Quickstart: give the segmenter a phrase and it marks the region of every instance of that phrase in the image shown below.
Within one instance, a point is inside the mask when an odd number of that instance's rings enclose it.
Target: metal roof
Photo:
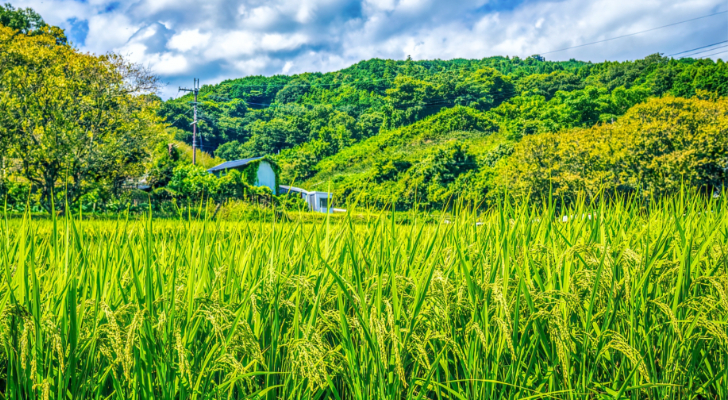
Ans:
[[[283,185],[279,185],[279,188],[284,192],[304,193],[308,194],[310,192],[306,190],[301,188],[290,186]]]
[[[212,173],[217,171],[240,167],[249,164],[250,162],[258,160],[264,157],[253,157],[255,158],[250,158],[238,160],[229,161],[225,162],[207,170],[208,172]]]

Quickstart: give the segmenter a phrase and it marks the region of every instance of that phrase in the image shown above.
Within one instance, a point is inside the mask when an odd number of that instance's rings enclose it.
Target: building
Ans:
[[[335,209],[331,207],[332,194],[327,192],[309,191],[300,188],[289,186],[280,185],[280,191],[282,194],[287,193],[298,194],[301,198],[305,200],[308,205],[309,210],[312,211],[325,213],[329,212],[331,213],[344,210]]]
[[[277,177],[277,172],[278,168],[268,159],[263,157],[256,157],[247,159],[228,161],[207,170],[207,171],[219,177],[225,175],[228,171],[233,169],[238,170],[245,175],[249,177],[248,172],[253,172],[254,182],[249,182],[255,186],[264,186],[269,188],[275,196],[278,194]],[[245,171],[250,168],[254,168],[254,171]]]

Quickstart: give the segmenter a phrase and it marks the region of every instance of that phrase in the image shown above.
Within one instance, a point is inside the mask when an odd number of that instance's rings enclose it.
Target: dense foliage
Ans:
[[[575,61],[559,63],[545,62],[536,57],[525,60],[496,57],[482,60],[424,61],[369,60],[337,72],[325,74],[316,73],[293,76],[251,77],[226,81],[214,86],[203,86],[200,97],[203,120],[200,124],[203,139],[211,149],[219,149],[228,158],[272,154],[304,144],[320,156],[330,155],[358,141],[375,135],[382,129],[390,129],[409,124],[438,112],[441,108],[462,105],[484,110],[494,107],[516,94],[513,78],[505,75],[518,76],[556,71],[575,71],[579,67],[587,64]],[[177,138],[189,141],[191,116],[188,95],[165,103],[160,113],[177,127],[185,127]]]
[[[144,94],[156,88],[156,79],[143,68],[126,62],[117,55],[96,56],[82,53],[65,43],[60,43],[54,29],[41,24],[33,30],[20,31],[0,25],[0,146],[2,161],[2,175],[0,179],[0,193],[7,193],[11,175],[27,183],[27,191],[48,211],[55,199],[58,208],[77,202],[82,196],[117,193],[128,179],[144,174],[144,165],[156,141],[163,137],[163,126],[155,111],[159,103],[158,98]]]
[[[557,133],[529,136],[517,144],[501,178],[501,184],[510,188],[513,193],[536,195],[550,191],[557,196],[573,196],[577,193],[586,193],[591,199],[600,193],[638,193],[647,197],[659,197],[669,193],[674,193],[684,185],[708,189],[720,189],[728,177],[728,99],[713,101],[665,97],[634,107],[615,123]]]
[[[49,26],[37,12],[30,8],[15,8],[10,4],[0,5],[0,24],[26,35],[33,35],[50,34],[56,39],[57,43],[66,43],[67,39],[63,30],[54,26]]]
[[[549,206],[540,210],[527,202],[513,208],[506,203],[480,215],[464,211],[441,225],[417,221],[402,225],[382,214],[357,224],[354,216],[312,224],[303,222],[141,221],[10,220],[0,226],[0,398],[5,399],[342,399],[631,399],[677,400],[689,398],[720,399],[728,398],[728,337],[725,324],[728,317],[728,209],[725,197],[717,200],[686,193],[645,206],[639,201],[604,202],[565,211],[578,217],[563,223]]]
[[[294,182],[316,191],[332,185],[340,201],[364,201],[382,206],[397,201],[402,208],[414,205],[441,207],[460,197],[479,202],[492,200],[494,195],[508,189],[507,179],[517,176],[502,167],[507,164],[517,171],[520,160],[509,158],[523,137],[532,144],[564,134],[576,138],[594,126],[614,124],[633,107],[656,97],[718,99],[728,95],[728,67],[721,61],[684,59],[678,60],[653,55],[637,61],[589,63],[575,61],[551,63],[536,55],[527,59],[495,57],[480,60],[418,61],[368,60],[334,73],[242,78],[203,87],[201,99],[204,118],[201,128],[209,150],[224,159],[276,154],[283,171],[283,182]],[[166,102],[159,112],[178,127],[190,126],[188,96]],[[548,195],[553,179],[535,178],[520,181],[519,191],[539,198]],[[715,171],[711,179],[688,179],[689,183],[714,187],[722,185],[723,175]],[[721,162],[719,153],[699,153],[696,162],[716,165]],[[583,185],[562,186],[556,192],[572,199]],[[685,118],[698,121],[700,105],[685,106]],[[671,133],[653,126],[652,134],[662,141]],[[663,194],[676,187],[670,184],[662,191],[640,190],[644,195]],[[663,179],[679,182],[679,171],[673,168]],[[636,134],[637,125],[625,122],[624,135]],[[655,114],[672,102],[651,103]],[[488,127],[468,124],[471,119],[491,121]],[[726,133],[725,128],[716,128],[713,133],[720,142]],[[189,141],[189,132],[179,129],[176,138]],[[636,169],[625,169],[621,174],[640,174]],[[573,179],[590,180],[589,176],[578,176]],[[540,173],[556,167],[548,164]],[[622,179],[641,180],[639,175]]]

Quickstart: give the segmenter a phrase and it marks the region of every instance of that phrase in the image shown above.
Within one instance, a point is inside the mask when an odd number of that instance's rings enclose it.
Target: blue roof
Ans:
[[[207,170],[208,172],[212,173],[218,171],[244,166],[250,163],[250,162],[258,160],[264,157],[253,157],[255,158],[250,158],[238,160],[229,161],[225,162]]]

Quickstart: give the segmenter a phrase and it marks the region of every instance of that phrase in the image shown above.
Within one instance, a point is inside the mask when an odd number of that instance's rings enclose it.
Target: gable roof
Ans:
[[[208,172],[212,173],[218,171],[244,166],[254,161],[262,159],[264,157],[253,157],[255,158],[250,158],[238,160],[229,161],[225,162],[207,170]]]

